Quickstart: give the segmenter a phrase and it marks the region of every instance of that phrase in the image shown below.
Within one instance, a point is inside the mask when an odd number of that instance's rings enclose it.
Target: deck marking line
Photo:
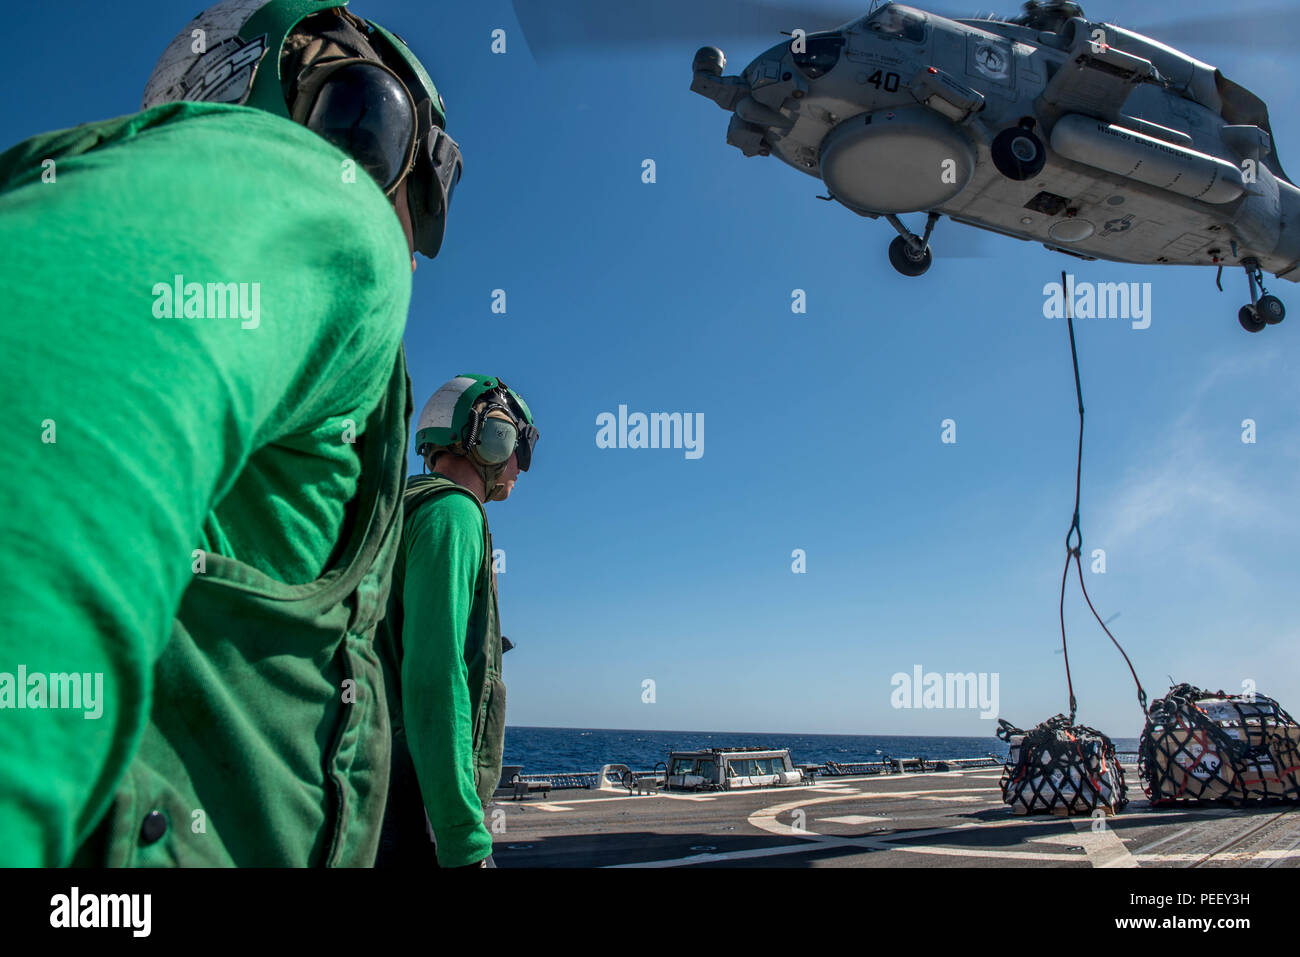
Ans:
[[[766,848],[761,848],[727,852],[697,854],[675,859],[607,865],[608,869],[635,868],[665,868],[723,861],[740,860],[809,852],[816,850],[818,846],[834,847],[850,844],[851,842],[835,839],[825,839],[814,842],[803,841],[797,844]]]
[[[1267,860],[1272,862],[1300,856],[1300,852],[1292,850],[1269,849],[1251,852],[1227,850],[1215,856],[1215,862],[1239,865],[1255,860]],[[1143,859],[1161,863],[1189,863],[1201,860],[1205,856],[1201,853],[1175,853],[1143,855]]]
[[[1300,837],[1297,837],[1296,841],[1290,844],[1280,855],[1269,862],[1265,867],[1272,867],[1276,864],[1278,860],[1283,860],[1293,855],[1292,852],[1296,852],[1300,845]],[[1300,851],[1296,853],[1300,856]]]
[[[781,837],[798,837],[809,842],[824,844],[832,841],[839,846],[854,846],[867,849],[959,857],[998,858],[1014,860],[1043,860],[1059,863],[1079,860],[1070,854],[976,848],[903,844],[899,842],[927,836],[946,835],[975,828],[990,828],[1023,825],[1024,821],[1019,819],[987,824],[971,823],[871,837],[837,838],[806,830],[798,830],[776,822],[777,814],[811,805],[841,801],[839,797],[826,797],[774,806],[754,812],[747,820],[750,825]]]
[[[1073,817],[1073,824],[1077,832],[1077,841],[1082,846],[1089,861],[1094,868],[1138,868],[1140,864],[1123,841],[1108,824],[1104,824],[1100,830],[1093,830],[1093,817]]]

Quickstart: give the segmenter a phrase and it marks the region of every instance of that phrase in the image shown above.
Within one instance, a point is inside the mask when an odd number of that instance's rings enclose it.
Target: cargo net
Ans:
[[[1146,795],[1154,805],[1182,800],[1227,801],[1236,804],[1259,801],[1294,801],[1300,799],[1300,726],[1275,700],[1260,694],[1235,696],[1203,690],[1184,683],[1173,687],[1165,697],[1152,702],[1139,746],[1139,767]]]
[[[1124,776],[1112,743],[1106,735],[1092,728],[1072,724],[1065,715],[1058,715],[1026,732],[1000,719],[997,736],[1010,744],[1010,751],[1000,783],[1003,800],[1016,813],[1090,814],[1099,809],[1106,813],[1119,812],[1127,803]]]

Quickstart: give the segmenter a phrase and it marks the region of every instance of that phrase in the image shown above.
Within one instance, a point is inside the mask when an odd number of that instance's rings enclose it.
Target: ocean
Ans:
[[[936,759],[983,757],[991,753],[1005,759],[1008,745],[994,737],[946,737],[677,731],[524,727],[507,726],[503,764],[522,766],[524,774],[536,774],[598,771],[603,764],[624,764],[635,770],[649,770],[658,762],[667,760],[670,749],[684,750],[717,747],[757,747],[790,748],[793,763],[819,764],[828,761],[843,763],[879,760],[882,756]],[[1118,751],[1136,751],[1138,739],[1115,738],[1114,743]]]

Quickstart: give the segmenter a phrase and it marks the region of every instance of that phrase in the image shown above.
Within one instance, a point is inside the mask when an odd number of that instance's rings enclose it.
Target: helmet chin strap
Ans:
[[[437,454],[449,454],[466,460],[476,471],[483,483],[484,493],[483,502],[495,500],[497,493],[504,490],[504,484],[496,482],[506,469],[506,463],[491,465],[481,462],[477,455],[457,449],[445,448],[432,456],[435,460]],[[428,456],[423,457],[425,474],[435,471],[437,467],[431,467]]]
[[[475,464],[484,482],[485,495],[484,502],[497,500],[498,493],[504,492],[505,488],[504,484],[497,481],[505,471],[505,465],[489,466]]]
[[[483,502],[496,500],[499,492],[504,491],[505,486],[497,481],[504,473],[508,463],[502,463],[495,465],[483,463],[476,454],[461,453],[476,470],[483,482],[484,494]]]

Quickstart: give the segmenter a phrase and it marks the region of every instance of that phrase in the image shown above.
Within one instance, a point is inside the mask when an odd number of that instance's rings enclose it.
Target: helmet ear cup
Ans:
[[[491,465],[503,464],[508,461],[518,442],[518,433],[514,424],[503,418],[491,417],[482,420],[478,443],[474,448],[475,453],[484,462]]]
[[[489,465],[504,465],[518,446],[520,436],[519,427],[508,416],[508,409],[494,402],[484,405],[477,406],[469,411],[466,423],[462,430],[462,445],[465,453],[473,455],[479,462]]]

